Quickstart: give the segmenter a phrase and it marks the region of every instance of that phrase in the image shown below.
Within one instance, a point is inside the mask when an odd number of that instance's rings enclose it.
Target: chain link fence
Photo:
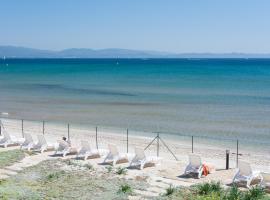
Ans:
[[[120,152],[134,153],[134,147],[139,147],[145,149],[146,155],[155,155],[169,159],[182,160],[186,160],[188,154],[195,153],[209,160],[214,160],[218,164],[220,168],[225,168],[226,164],[226,150],[229,151],[230,158],[229,161],[231,167],[237,167],[239,159],[247,160],[260,166],[262,160],[270,167],[270,141],[259,142],[242,139],[234,139],[209,137],[194,135],[187,135],[178,133],[152,132],[137,131],[128,129],[124,129],[111,127],[95,126],[84,124],[73,124],[38,121],[23,120],[2,118],[1,122],[0,135],[4,130],[18,138],[24,137],[24,133],[30,133],[35,140],[37,135],[44,134],[48,143],[55,143],[63,137],[68,138],[75,147],[80,147],[81,141],[84,140],[88,141],[93,148],[102,149],[107,149],[108,144],[116,144]]]

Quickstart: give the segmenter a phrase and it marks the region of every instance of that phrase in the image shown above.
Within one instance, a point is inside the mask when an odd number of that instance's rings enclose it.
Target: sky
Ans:
[[[113,48],[120,48],[142,50],[151,50],[180,53],[189,52],[206,53],[204,52],[219,53],[241,52],[246,53],[270,53],[270,0],[264,0],[13,0],[12,0],[0,0],[0,45],[12,45],[43,49],[56,50],[68,48],[90,48],[94,49]]]

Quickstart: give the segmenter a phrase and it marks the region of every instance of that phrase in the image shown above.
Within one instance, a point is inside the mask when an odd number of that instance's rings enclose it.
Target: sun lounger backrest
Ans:
[[[136,157],[141,160],[145,158],[145,154],[143,149],[139,148],[136,147],[135,150]]]
[[[46,145],[47,143],[45,137],[43,135],[39,135],[37,136],[38,140],[38,143],[41,145]]]
[[[250,163],[243,161],[239,161],[238,165],[239,171],[240,169],[240,174],[243,175],[251,175],[252,173],[252,169]]]
[[[24,133],[24,135],[25,141],[29,142],[33,142],[32,136],[30,134],[26,133]]]
[[[115,145],[109,144],[108,147],[111,154],[114,155],[114,156],[119,154],[117,147]]]
[[[89,150],[90,152],[91,148],[88,142],[84,140],[82,140],[81,143],[83,149],[85,150]]]
[[[202,165],[201,158],[199,155],[191,154],[190,153],[189,158],[190,164],[195,167],[198,167]]]
[[[62,140],[60,140],[58,141],[59,145],[59,149],[63,150],[64,149],[70,146],[69,145],[67,142],[66,142]]]
[[[6,140],[11,140],[10,134],[8,132],[4,131],[3,130],[3,135]]]

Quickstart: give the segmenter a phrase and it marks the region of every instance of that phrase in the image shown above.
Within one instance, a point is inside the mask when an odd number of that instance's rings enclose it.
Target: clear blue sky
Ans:
[[[154,50],[174,52],[212,52],[216,53],[225,52],[270,53],[270,0],[0,0],[0,45],[14,45],[45,49],[60,49],[73,47],[98,49],[105,48],[122,48],[148,50]]]

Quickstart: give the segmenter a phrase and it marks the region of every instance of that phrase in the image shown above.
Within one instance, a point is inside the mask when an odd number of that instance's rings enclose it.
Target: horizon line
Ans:
[[[4,47],[21,48],[36,50],[45,51],[58,52],[62,52],[62,51],[74,49],[75,50],[91,50],[95,51],[110,50],[121,50],[134,51],[138,51],[148,53],[153,53],[172,54],[176,55],[193,54],[204,54],[219,55],[223,54],[228,55],[232,54],[233,55],[241,54],[248,55],[270,55],[270,52],[264,53],[245,52],[236,51],[224,52],[207,52],[209,51],[201,52],[193,52],[195,51],[190,52],[186,51],[187,52],[174,52],[158,50],[146,50],[136,49],[120,48],[116,47],[100,48],[81,47],[70,47],[54,50],[56,49],[47,49],[23,46],[15,45],[0,45],[0,47]]]

